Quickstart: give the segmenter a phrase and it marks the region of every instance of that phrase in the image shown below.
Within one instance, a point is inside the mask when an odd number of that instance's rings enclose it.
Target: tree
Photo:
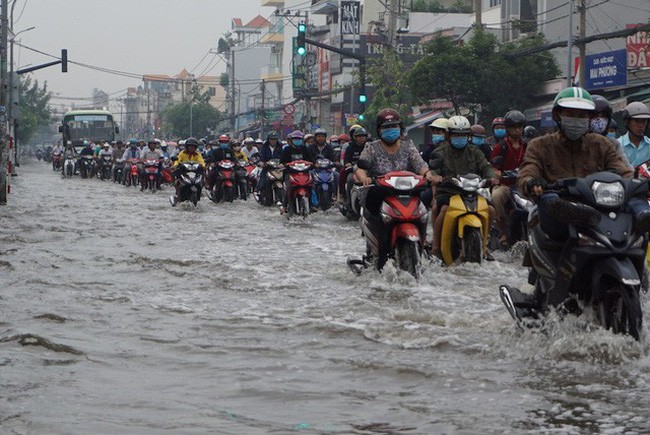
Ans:
[[[163,129],[167,137],[182,138],[186,138],[190,136],[190,104],[192,104],[192,134],[198,137],[203,137],[208,133],[208,129],[214,129],[222,119],[223,115],[215,108],[206,102],[181,102],[170,106],[165,109],[162,115],[163,119]]]
[[[541,34],[525,37],[517,41],[499,45],[495,36],[487,33],[481,29],[476,29],[472,38],[465,45],[459,45],[447,37],[437,37],[426,46],[427,55],[415,64],[408,77],[415,99],[419,102],[425,102],[437,98],[443,98],[452,102],[457,113],[461,107],[480,107],[483,120],[503,115],[507,110],[514,109],[522,110],[534,104],[533,96],[540,91],[544,81],[555,78],[559,73],[557,63],[550,52],[544,52],[524,57],[509,59],[507,53],[520,49],[544,44],[545,40]]]
[[[17,134],[18,138],[21,142],[26,143],[39,131],[53,122],[52,111],[49,105],[51,94],[47,89],[47,81],[40,88],[37,80],[32,81],[30,76],[20,76],[19,89],[19,108],[16,117],[18,124]]]
[[[385,47],[381,58],[373,59],[368,62],[367,73],[367,81],[375,85],[375,91],[364,113],[365,119],[363,124],[374,136],[376,129],[376,118],[377,114],[381,109],[389,107],[398,111],[405,125],[409,124],[407,113],[409,112],[411,95],[406,78],[406,68],[396,52],[389,47]]]

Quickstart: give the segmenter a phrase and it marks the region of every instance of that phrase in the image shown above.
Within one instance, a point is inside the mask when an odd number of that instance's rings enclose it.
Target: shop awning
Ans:
[[[414,118],[414,120],[412,124],[406,127],[407,132],[408,131],[426,124],[426,125],[430,124],[434,120],[438,118],[443,116],[443,111],[435,111],[427,114],[418,116]]]

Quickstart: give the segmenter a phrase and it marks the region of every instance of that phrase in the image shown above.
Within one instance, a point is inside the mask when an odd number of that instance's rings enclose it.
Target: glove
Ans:
[[[532,178],[526,182],[526,188],[529,194],[534,194],[535,187],[541,187],[542,189],[546,189],[548,185],[548,184],[545,179],[539,178]]]

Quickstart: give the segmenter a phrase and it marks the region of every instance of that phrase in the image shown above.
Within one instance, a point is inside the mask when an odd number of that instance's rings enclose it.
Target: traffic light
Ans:
[[[69,72],[68,71],[68,56],[67,49],[62,49],[61,52],[61,69],[63,73]]]
[[[367,102],[367,98],[365,94],[361,94],[360,96],[359,94],[359,103],[362,103],[363,104]]]
[[[306,25],[307,24],[301,23],[298,24],[297,48],[297,53],[302,56],[306,54],[307,51],[305,47]]]
[[[364,114],[359,114],[358,119],[358,121],[362,122],[366,119],[365,118]]]

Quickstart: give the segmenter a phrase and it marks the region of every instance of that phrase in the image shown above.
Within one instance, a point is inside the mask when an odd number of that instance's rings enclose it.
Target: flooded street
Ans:
[[[151,195],[100,180],[62,179],[47,164],[33,160],[24,163],[13,181],[9,205],[0,210],[0,432],[72,434],[105,433],[410,433],[650,433],[650,313],[648,295],[643,295],[645,331],[642,343],[588,326],[584,318],[551,324],[546,333],[518,331],[498,297],[498,283],[524,286],[526,275],[518,257],[499,253],[497,262],[446,268],[427,262],[420,283],[388,266],[382,275],[367,270],[357,278],[346,267],[345,257],[363,253],[365,246],[357,223],[348,222],[336,211],[309,216],[306,222],[288,222],[274,209],[264,209],[253,201],[216,205],[204,198],[196,209],[185,204],[172,208],[167,201],[171,188]]]

